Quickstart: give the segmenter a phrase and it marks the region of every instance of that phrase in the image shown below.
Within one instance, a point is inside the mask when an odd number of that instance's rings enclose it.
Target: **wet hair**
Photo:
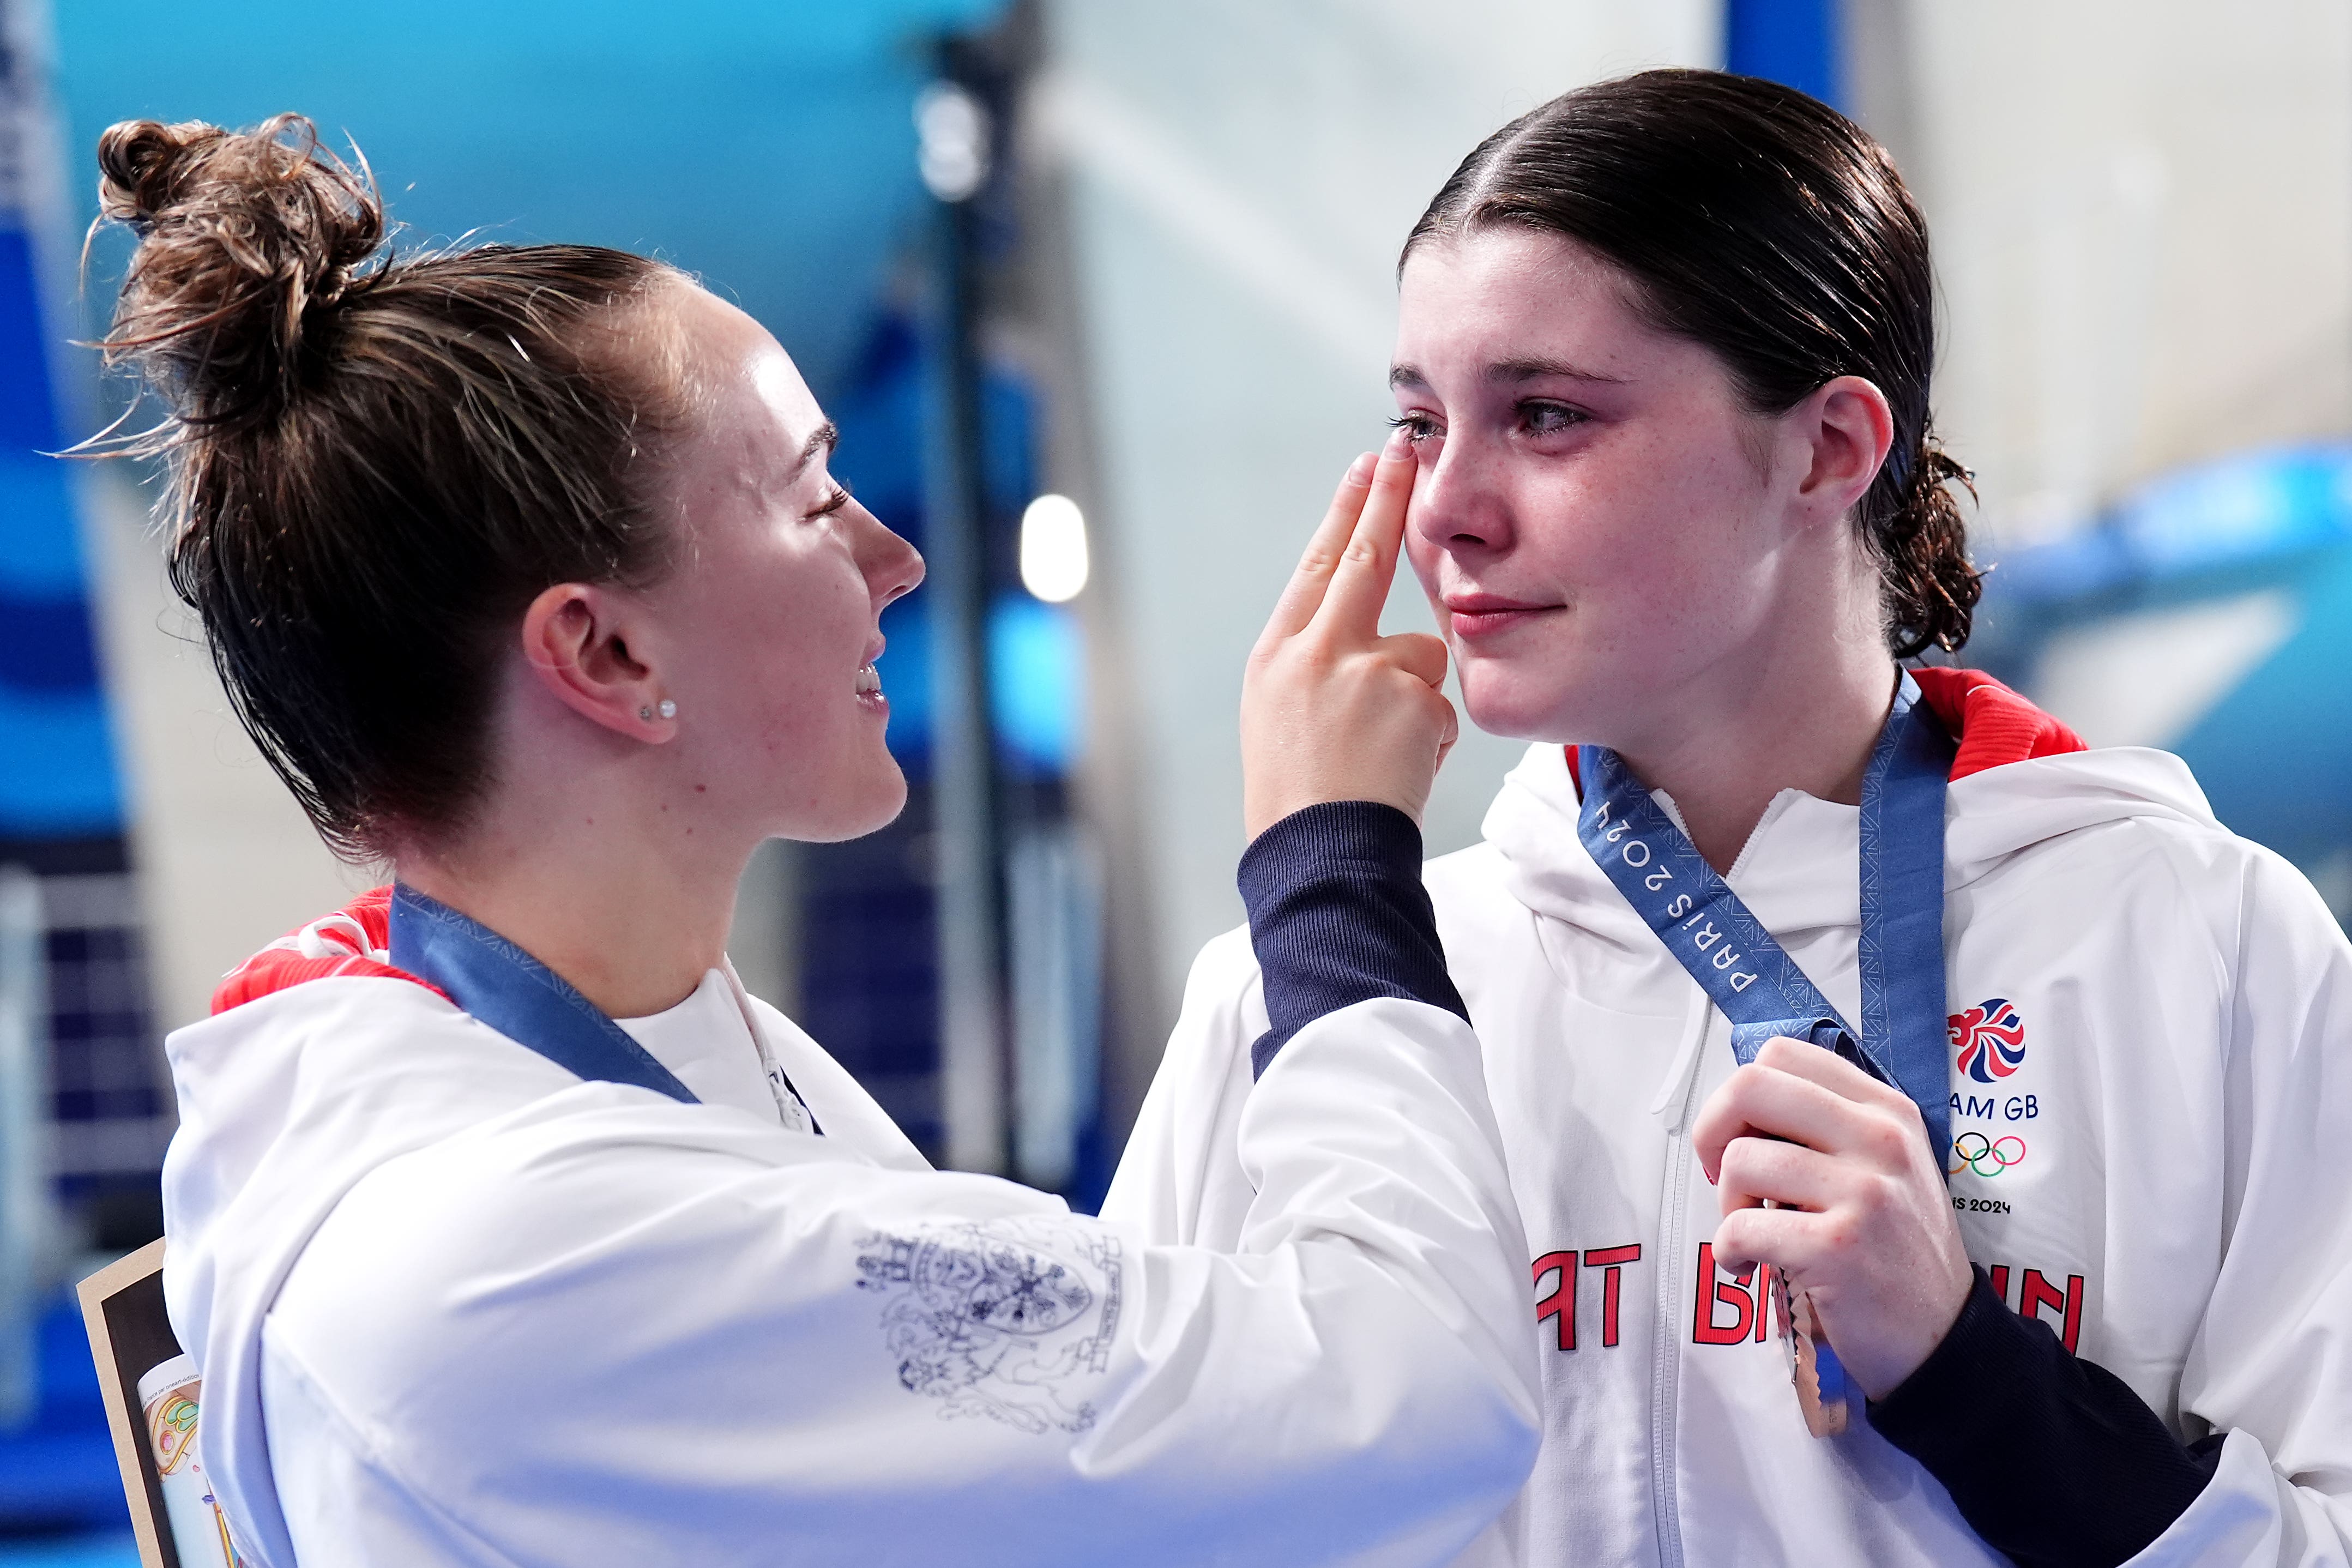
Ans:
[[[1808,95],[1767,80],[1707,71],[1661,68],[1590,86],[1559,97],[1502,128],[1473,151],[1433,198],[1403,247],[1486,228],[1516,227],[1559,234],[1598,254],[1631,280],[1636,305],[1656,327],[1702,344],[1721,361],[1752,412],[1777,416],[1842,374],[1869,379],[1889,401],[1895,431],[1890,454],[1857,508],[1860,534],[1880,564],[1887,641],[1898,658],[1966,642],[1980,589],[1953,488],[1970,488],[1970,476],[1939,446],[1928,405],[1934,355],[1933,288],[1926,223],[1885,150],[1844,117]]]
[[[488,785],[502,642],[537,594],[562,581],[649,583],[667,566],[667,533],[630,480],[636,461],[683,414],[662,313],[644,304],[675,270],[630,253],[589,247],[489,245],[393,256],[383,209],[362,158],[349,164],[322,149],[309,121],[285,114],[247,131],[126,121],[99,139],[101,219],[127,223],[138,238],[103,352],[110,366],[130,366],[165,408],[160,424],[95,449],[163,459],[169,483],[161,502],[173,587],[198,615],[235,712],[331,848],[352,860],[382,858],[397,843],[459,830]]]

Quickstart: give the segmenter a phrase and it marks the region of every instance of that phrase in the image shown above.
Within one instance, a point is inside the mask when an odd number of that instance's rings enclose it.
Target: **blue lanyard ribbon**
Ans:
[[[571,984],[525,951],[474,920],[405,886],[396,886],[390,909],[390,958],[393,965],[436,985],[467,1014],[585,1080],[624,1083],[654,1090],[684,1103],[698,1103],[697,1096],[645,1048]]]
[[[1861,1030],[1851,1026],[1658,805],[1612,750],[1581,747],[1580,837],[1597,864],[1730,1022],[1735,1057],[1746,1065],[1768,1038],[1784,1035],[1831,1048],[1905,1092],[1919,1109],[1939,1166],[1946,1164],[1949,1142],[1949,1093],[1943,941],[1945,800],[1954,747],[1906,672],[1864,773],[1859,826]]]

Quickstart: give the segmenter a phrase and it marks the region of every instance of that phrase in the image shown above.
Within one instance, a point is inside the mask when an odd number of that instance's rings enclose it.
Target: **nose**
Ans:
[[[927,572],[919,551],[853,500],[848,505],[856,512],[858,530],[857,562],[868,585],[877,612],[919,585]]]
[[[1510,514],[1493,458],[1464,433],[1454,432],[1423,464],[1409,526],[1416,541],[1429,550],[1492,552],[1508,549],[1512,531]]]

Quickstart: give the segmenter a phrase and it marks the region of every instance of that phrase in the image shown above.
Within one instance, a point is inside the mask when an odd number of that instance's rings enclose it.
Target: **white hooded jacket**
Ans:
[[[1302,1029],[1238,1129],[1237,1156],[1259,1193],[1228,1252],[1163,1247],[999,1179],[934,1172],[850,1078],[781,1014],[740,997],[750,1026],[824,1131],[818,1137],[736,1104],[685,1104],[637,1087],[583,1081],[371,959],[335,959],[339,915],[290,940],[314,968],[170,1037],[182,1121],[165,1166],[166,1298],[174,1328],[203,1370],[205,1467],[253,1568],[506,1564],[1444,1563],[1506,1506],[1536,1451],[1535,1395],[1516,1274],[1523,1247],[1471,1034],[1456,1016],[1414,1001],[1368,1000]]]
[[[2221,828],[2178,758],[2142,749],[2024,759],[1954,779],[1948,801],[1946,945],[1953,1044],[1951,1194],[1964,1239],[2011,1309],[2045,1320],[2071,1349],[2124,1379],[2184,1440],[2227,1432],[2213,1480],[2136,1563],[2344,1565],[2352,1556],[2352,949],[2308,883],[2285,862]],[[1537,745],[1507,779],[1485,822],[1485,842],[1425,868],[1449,965],[1477,1032],[1531,1253],[1527,1320],[1543,1363],[1545,1447],[1514,1515],[1465,1561],[1559,1564],[1799,1563],[1823,1568],[1998,1563],[1932,1477],[1861,1419],[1830,1441],[1806,1435],[1778,1338],[1765,1327],[1763,1282],[1712,1267],[1718,1205],[1687,1140],[1694,1113],[1733,1068],[1728,1025],[1586,853],[1577,833],[1579,794],[1561,747]],[[1267,1021],[1246,931],[1210,943],[1104,1213],[1163,1242],[1233,1246],[1252,1200],[1235,1137],[1253,1098],[1248,1049]],[[1846,1017],[1859,1016],[1857,810],[1786,791],[1773,802],[1727,878],[1732,888]]]

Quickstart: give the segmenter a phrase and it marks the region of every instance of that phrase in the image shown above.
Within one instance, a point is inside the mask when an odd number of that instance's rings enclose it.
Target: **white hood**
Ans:
[[[1947,807],[1947,892],[1968,887],[2015,854],[2064,835],[2131,818],[2156,817],[2220,831],[2205,796],[2184,763],[2171,753],[2143,748],[2112,748],[2021,760],[1973,773],[1950,784]],[[1638,952],[1648,952],[1656,940],[1583,847],[1577,832],[1580,798],[1562,745],[1538,742],[1508,774],[1482,826],[1486,839],[1505,859],[1509,889],[1529,909]],[[1858,811],[1786,789],[1774,799],[1726,879],[1770,930],[1786,932],[1858,923],[1859,889],[1853,871]],[[1672,799],[1658,791],[1654,796],[1672,816]]]
[[[2179,759],[2148,749],[2076,750],[2062,727],[1996,689],[1979,703],[1947,801],[1946,996],[1963,1012],[2000,1003],[2031,1048],[1990,1079],[1950,1056],[1952,1131],[1983,1146],[1947,1170],[1960,1239],[2000,1300],[2127,1385],[2182,1437],[2229,1434],[2207,1489],[2137,1563],[2352,1568],[2351,1267],[2352,1171],[2340,1148],[2352,1118],[2352,948],[2311,886],[2276,856],[2229,835]],[[1735,1071],[1727,1022],[1590,857],[1577,833],[1580,797],[1561,746],[1532,746],[1486,818],[1486,842],[1431,862],[1425,874],[1452,972],[1475,1023],[1530,1253],[1546,1430],[1512,1563],[1801,1563],[1832,1568],[1925,1568],[2003,1562],[1971,1531],[1948,1494],[1866,1422],[1830,1444],[1805,1436],[1759,1275],[1734,1276],[1711,1257],[1722,1204],[1689,1142],[1694,1110]],[[1266,1026],[1246,941],[1234,937],[1206,951],[1120,1175],[1126,1205],[1172,1239],[1223,1246],[1248,1195],[1224,1106],[1248,1091],[1250,1042]],[[1860,999],[1856,810],[1789,790],[1773,800],[1726,879],[1832,1005],[1854,1018]]]
[[[184,1118],[165,1165],[168,1308],[202,1374],[205,1468],[251,1568],[526,1563],[1013,1563],[1055,1549],[1073,1562],[1191,1563],[1208,1536],[1232,1563],[1444,1563],[1502,1510],[1533,1460],[1534,1365],[1520,1331],[1525,1251],[1473,1037],[1450,1011],[1381,996],[1302,1029],[1251,1100],[1252,1261],[1160,1249],[1012,1182],[932,1171],[843,1070],[776,1015],[755,1006],[755,1027],[826,1131],[813,1138],[724,1104],[682,1105],[645,1089],[581,1081],[407,979],[344,975],[295,982],[175,1034],[168,1044]],[[962,1324],[1003,1278],[1079,1281],[1045,1330],[1025,1315],[1000,1350],[971,1353]]]
[[[288,1565],[295,1561],[273,1486],[260,1406],[261,1324],[292,1266],[321,1222],[355,1184],[375,1168],[490,1117],[559,1092],[618,1093],[609,1086],[591,1086],[494,1032],[412,981],[386,978],[333,978],[296,985],[176,1031],[165,1042],[181,1117],[162,1173],[168,1248],[163,1288],[173,1331],[204,1373],[203,1427],[208,1473],[227,1513],[259,1536],[238,1544],[257,1565]]]

